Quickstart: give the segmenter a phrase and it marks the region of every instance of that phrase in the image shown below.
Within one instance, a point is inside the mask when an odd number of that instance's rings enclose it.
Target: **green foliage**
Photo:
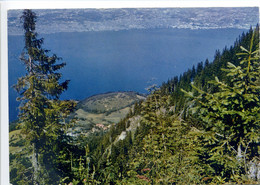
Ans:
[[[65,63],[56,64],[56,62],[61,59],[55,55],[48,56],[49,51],[42,48],[43,39],[38,39],[35,29],[36,21],[36,14],[30,10],[24,10],[22,18],[25,35],[25,44],[24,51],[21,56],[21,59],[25,66],[27,71],[26,75],[18,79],[17,83],[14,87],[20,94],[19,101],[21,101],[19,118],[19,122],[21,123],[22,134],[24,134],[27,144],[27,148],[32,147],[32,166],[34,171],[32,180],[34,184],[49,184],[57,182],[60,175],[56,167],[56,162],[57,152],[63,148],[58,148],[65,145],[66,138],[64,126],[67,125],[65,119],[74,108],[76,103],[72,101],[62,101],[58,99],[61,93],[67,89],[69,81],[59,82],[62,76],[57,71],[65,66]],[[51,179],[49,174],[55,174]]]
[[[249,161],[260,154],[256,147],[259,145],[260,121],[260,100],[259,102],[260,89],[258,83],[260,77],[259,52],[259,44],[257,44],[256,50],[252,50],[254,46],[254,34],[253,34],[248,50],[241,46],[242,52],[237,54],[241,59],[239,67],[229,62],[227,69],[223,69],[231,79],[229,85],[221,81],[216,77],[215,81],[209,82],[215,87],[213,92],[206,92],[201,90],[193,85],[194,89],[199,92],[199,96],[193,96],[192,93],[185,93],[192,97],[196,104],[192,111],[197,113],[198,117],[203,123],[204,135],[203,140],[206,146],[210,148],[209,154],[210,158],[208,159],[214,169],[217,176],[215,179],[227,179],[223,181],[226,181],[231,179],[237,182],[240,182],[242,175],[248,175]]]
[[[200,181],[203,170],[200,166],[201,161],[198,156],[199,151],[202,150],[196,141],[197,130],[191,129],[189,125],[176,116],[171,114],[171,110],[164,109],[165,107],[169,107],[169,100],[165,97],[158,97],[158,91],[152,94],[145,103],[143,110],[143,124],[148,125],[148,133],[142,138],[142,142],[132,150],[130,168],[127,178],[131,179],[134,177],[144,183],[166,184],[169,183],[199,183]],[[141,148],[137,151],[136,147]],[[188,171],[190,175],[186,176]]]
[[[16,164],[14,168],[13,166],[10,170],[10,180],[13,185],[27,185],[31,184],[33,171],[31,167],[32,167],[32,165],[29,158],[24,156],[25,155],[18,154],[14,155],[13,153],[11,156],[10,154],[10,161]]]
[[[89,156],[89,149],[88,144],[85,148],[85,155],[84,157],[80,156],[80,158],[76,160],[78,163],[73,162],[74,161],[71,157],[71,169],[73,181],[68,184],[71,184],[76,185],[80,184],[85,185],[95,184],[99,184],[99,182],[98,181],[94,179],[95,172],[95,168],[91,174],[90,167],[90,160],[91,160]],[[66,185],[65,181],[69,181],[70,179],[70,177],[66,177],[62,179],[61,183]]]

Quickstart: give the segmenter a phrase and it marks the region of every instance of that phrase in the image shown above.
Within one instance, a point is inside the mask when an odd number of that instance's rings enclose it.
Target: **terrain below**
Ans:
[[[92,96],[83,100],[78,103],[76,110],[73,115],[74,118],[77,118],[77,121],[74,127],[70,130],[72,135],[79,134],[86,134],[90,132],[94,132],[102,130],[107,130],[110,126],[110,125],[118,123],[122,119],[127,115],[136,102],[143,100],[145,100],[145,95],[140,94],[135,92],[130,91],[128,92],[113,92]]]

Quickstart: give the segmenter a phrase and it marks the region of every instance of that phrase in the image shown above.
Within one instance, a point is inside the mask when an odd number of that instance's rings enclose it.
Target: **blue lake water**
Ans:
[[[63,79],[70,79],[69,89],[60,97],[63,99],[75,99],[80,100],[96,94],[114,91],[136,91],[142,93],[146,93],[145,88],[151,84],[148,83],[155,83],[159,85],[164,81],[182,73],[193,66],[207,58],[212,62],[216,49],[222,50],[225,46],[231,46],[239,35],[246,30],[234,29],[191,30],[189,29],[152,29],[148,30],[109,31],[99,32],[69,33],[59,33],[53,34],[39,35],[45,39],[44,48],[49,49],[54,53],[61,57],[67,64],[65,68],[60,71],[63,75]],[[23,49],[23,36],[9,36],[8,40],[9,44],[8,50],[9,64],[9,86],[10,122],[17,118],[19,103],[16,101],[17,93],[10,87],[17,82],[17,78],[25,74],[24,66],[19,60],[19,56]]]

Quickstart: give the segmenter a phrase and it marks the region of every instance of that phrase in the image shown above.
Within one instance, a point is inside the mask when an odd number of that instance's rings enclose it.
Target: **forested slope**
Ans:
[[[230,48],[224,48],[222,52],[217,49],[213,62],[203,61],[178,77],[174,77],[158,87],[154,86],[149,89],[151,93],[145,102],[137,104],[132,112],[101,138],[101,143],[90,152],[89,156],[95,167],[91,171],[94,175],[95,181],[104,184],[167,184],[221,183],[256,183],[259,176],[256,166],[259,162],[259,136],[260,104],[259,99],[260,95],[259,86],[259,26],[255,30],[251,29],[247,33],[243,33]],[[125,136],[124,140],[117,139],[123,132]]]

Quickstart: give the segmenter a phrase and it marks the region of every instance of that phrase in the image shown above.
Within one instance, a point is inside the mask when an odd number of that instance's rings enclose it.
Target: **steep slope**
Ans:
[[[244,116],[245,121],[241,121],[247,129],[250,125],[244,124],[251,122],[255,126],[249,131],[241,129],[227,129],[229,124],[244,114],[245,110],[237,111],[234,107],[235,102],[245,107],[245,100],[236,99],[230,103],[227,97],[228,92],[232,92],[231,97],[239,97],[240,91],[233,93],[234,81],[230,79],[231,74],[235,74],[233,68],[249,71],[249,67],[257,77],[252,78],[252,89],[259,85],[259,54],[254,58],[244,59],[240,58],[242,52],[250,48],[254,51],[252,55],[259,52],[259,26],[253,34],[253,29],[240,37],[230,49],[226,48],[221,52],[217,50],[213,62],[206,61],[198,64],[197,68],[190,69],[179,77],[177,76],[165,83],[157,90],[151,93],[144,102],[135,107],[132,115],[129,115],[112,128],[103,137],[98,147],[92,151],[96,165],[95,171],[97,179],[104,183],[127,184],[168,184],[197,184],[211,183],[215,184],[234,183],[249,183],[254,184],[260,180],[256,173],[259,168],[255,166],[259,163],[259,135],[255,135],[259,132],[259,99],[250,99],[250,105],[258,116],[250,116],[254,113],[249,111],[248,117]],[[206,101],[210,97],[215,101],[218,95],[223,103],[219,109],[220,113],[226,116],[219,116],[215,105]],[[237,133],[243,135],[243,132],[248,133],[243,139],[244,145],[235,143],[230,137]],[[234,152],[234,147],[239,149],[245,153],[243,157],[245,161],[237,160],[241,156]],[[256,97],[253,93],[259,93],[259,87],[257,92],[253,91],[244,97]],[[210,125],[210,116],[219,120]],[[222,107],[231,105],[230,111],[226,111]],[[232,69],[227,67],[230,60],[234,65]],[[201,96],[200,101],[195,101],[195,96]],[[223,132],[223,127],[219,128],[219,123],[226,126]],[[220,84],[228,88],[220,89]],[[234,127],[238,125],[239,121],[235,121]],[[203,108],[208,103],[209,109]],[[201,108],[196,105],[202,103]],[[215,76],[219,77],[213,82]],[[226,136],[228,132],[233,133]],[[211,125],[212,130],[208,130]],[[243,80],[237,78],[234,80]]]

